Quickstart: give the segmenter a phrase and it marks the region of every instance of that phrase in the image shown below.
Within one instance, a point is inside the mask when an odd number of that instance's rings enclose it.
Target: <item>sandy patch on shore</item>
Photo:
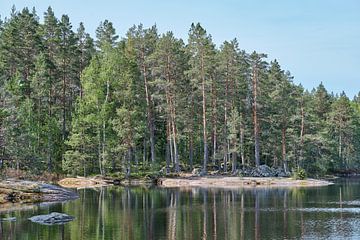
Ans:
[[[108,183],[102,179],[96,178],[90,178],[78,177],[76,178],[66,178],[59,181],[58,184],[63,187],[68,188],[78,188],[97,187],[107,186],[110,184]]]
[[[334,183],[328,181],[315,179],[295,180],[291,178],[270,178],[245,177],[217,176],[208,176],[204,177],[166,178],[160,178],[158,181],[158,185],[164,187],[203,187],[208,188],[212,187],[223,188],[231,188],[254,187],[303,187],[326,186]]]

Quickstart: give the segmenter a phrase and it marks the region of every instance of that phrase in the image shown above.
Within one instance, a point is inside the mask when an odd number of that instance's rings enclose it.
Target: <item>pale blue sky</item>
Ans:
[[[34,5],[40,17],[50,4],[59,18],[63,14],[68,14],[75,30],[82,20],[85,24],[88,32],[94,36],[94,32],[100,21],[107,19],[113,22],[119,35],[123,36],[128,28],[134,24],[142,23],[146,26],[150,26],[156,23],[160,32],[171,30],[186,41],[189,27],[192,22],[200,22],[213,37],[214,42],[219,46],[223,41],[238,38],[241,48],[250,52],[254,50],[269,54],[269,60],[276,58],[284,69],[288,70],[294,75],[296,83],[300,83],[308,89],[315,87],[322,81],[328,90],[338,94],[343,90],[352,98],[360,89],[360,0],[221,0],[217,1],[207,0],[139,0],[124,1],[120,0],[56,0],[0,0],[0,14],[2,18],[9,15],[12,4],[19,10],[26,6],[32,8]]]

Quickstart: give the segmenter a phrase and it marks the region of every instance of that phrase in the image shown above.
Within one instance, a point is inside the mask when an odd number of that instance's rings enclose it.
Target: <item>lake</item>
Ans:
[[[140,188],[111,187],[95,189],[87,189],[77,190],[80,196],[78,200],[63,203],[34,205],[26,209],[4,213],[0,213],[0,217],[17,217],[17,222],[0,222],[0,239],[115,239],[152,239],[156,240],[167,239],[217,239],[221,240],[226,239],[360,239],[360,178],[337,179],[334,185],[324,187],[302,188],[265,188],[243,189],[202,189],[198,188],[186,189]],[[35,215],[46,214],[55,211],[75,216],[75,220],[64,225],[46,226],[30,222],[28,218]]]

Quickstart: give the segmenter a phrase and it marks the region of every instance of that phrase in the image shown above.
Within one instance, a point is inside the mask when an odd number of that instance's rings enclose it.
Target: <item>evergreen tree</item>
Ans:
[[[265,54],[253,52],[250,56],[251,74],[252,83],[251,81],[252,93],[252,108],[253,122],[254,136],[253,134],[254,139],[255,165],[258,166],[260,165],[260,125],[258,116],[258,112],[259,104],[258,99],[261,92],[261,81],[263,81],[264,76],[264,72],[266,68],[266,63],[262,60],[268,56]]]
[[[211,72],[213,68],[215,51],[215,47],[210,36],[206,32],[198,22],[196,25],[192,23],[189,33],[189,37],[187,49],[191,57],[189,63],[190,69],[187,73],[191,80],[191,82],[194,86],[194,90],[201,96],[202,112],[202,125],[203,135],[202,139],[204,152],[202,173],[205,174],[207,173],[207,167],[209,155],[208,152],[208,123],[207,116],[208,112],[207,107],[208,104],[207,99],[207,94],[209,86],[211,83]]]
[[[167,135],[167,144],[170,149],[171,157],[173,160],[175,172],[180,172],[179,149],[178,151],[179,141],[179,131],[178,127],[179,123],[179,114],[183,113],[178,108],[182,102],[186,89],[183,89],[185,81],[184,71],[186,70],[186,60],[184,48],[184,43],[174,37],[172,32],[168,32],[161,37],[157,43],[156,49],[152,55],[154,73],[156,77],[154,83],[157,87],[157,95],[153,97],[160,100],[159,106],[163,106],[165,114],[168,137]],[[167,165],[169,165],[169,159],[167,159]]]
[[[153,89],[151,87],[151,83],[153,80],[149,58],[156,48],[156,44],[158,39],[158,35],[156,26],[152,26],[152,27],[148,29],[144,29],[142,24],[135,26],[131,27],[127,33],[128,43],[134,48],[137,58],[137,62],[138,66],[144,86],[144,96],[146,103],[147,124],[149,132],[151,163],[154,164],[156,159],[155,154],[155,123],[154,102],[152,96]],[[145,150],[144,155],[145,157]],[[143,141],[146,142],[146,140]]]

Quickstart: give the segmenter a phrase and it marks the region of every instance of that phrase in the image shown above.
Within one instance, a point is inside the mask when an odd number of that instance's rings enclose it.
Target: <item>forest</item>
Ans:
[[[344,93],[329,93],[322,83],[310,91],[293,82],[294,78],[290,72],[283,69],[277,59],[268,59],[265,53],[243,51],[236,38],[224,42],[219,46],[215,45],[210,34],[198,23],[191,24],[187,39],[179,39],[170,31],[159,34],[156,25],[146,28],[141,24],[130,27],[124,36],[118,37],[111,21],[105,20],[99,24],[94,39],[86,31],[83,23],[76,27],[72,25],[67,14],[58,19],[50,6],[41,20],[35,9],[24,8],[20,12],[14,7],[8,17],[0,19],[0,165],[1,169],[16,169],[40,174],[46,172],[86,176],[99,174],[104,176],[119,173],[127,176],[149,169],[174,173],[200,168],[203,175],[214,168],[230,174],[245,166],[258,166],[264,164],[274,167],[281,167],[287,172],[303,168],[310,176],[341,172],[356,172],[360,167],[360,95],[350,98]]]

